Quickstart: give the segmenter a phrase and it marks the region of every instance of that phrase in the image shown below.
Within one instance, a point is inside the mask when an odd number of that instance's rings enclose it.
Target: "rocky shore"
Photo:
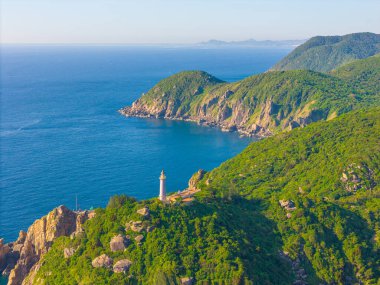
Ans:
[[[47,253],[55,239],[61,236],[74,236],[80,234],[84,231],[82,226],[86,220],[90,219],[95,216],[95,211],[81,211],[77,212],[69,210],[66,206],[59,206],[43,217],[35,221],[29,228],[27,232],[20,231],[18,239],[14,242],[4,244],[3,239],[0,239],[0,273],[5,276],[9,276],[8,285],[32,284],[36,273],[41,265],[40,262],[42,256]]]
[[[130,106],[125,107],[119,110],[119,113],[127,117],[151,118],[184,121],[196,123],[199,125],[203,126],[220,128],[223,132],[238,132],[241,136],[256,137],[265,137],[270,136],[273,134],[271,130],[263,126],[269,123],[265,123],[262,125],[257,124],[247,125],[246,122],[248,121],[251,114],[243,109],[241,106],[227,112],[235,112],[230,115],[236,118],[233,120],[226,120],[225,115],[217,115],[216,118],[208,114],[204,110],[204,114],[199,113],[197,116],[175,114],[174,116],[167,113],[173,113],[165,109],[148,108],[138,100]],[[261,114],[262,121],[267,120],[268,115],[265,114],[265,108]],[[226,112],[226,110],[222,108],[220,112]],[[203,109],[207,110],[207,108]]]

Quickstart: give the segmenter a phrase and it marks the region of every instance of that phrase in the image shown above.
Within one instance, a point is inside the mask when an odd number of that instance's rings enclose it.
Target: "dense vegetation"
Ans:
[[[366,58],[374,55],[380,52],[380,35],[371,33],[358,33],[342,36],[320,36],[314,37],[298,47],[273,67],[273,70],[293,70],[297,69],[310,70],[325,72],[330,71],[344,64],[354,60]]]
[[[351,112],[328,122],[316,123],[304,128],[281,134],[252,144],[240,154],[209,173],[197,185],[202,188],[195,203],[186,206],[182,204],[164,205],[154,199],[140,202],[122,196],[112,198],[106,209],[98,209],[96,217],[85,224],[86,235],[72,239],[65,237],[59,238],[45,257],[38,276],[40,283],[56,284],[179,284],[179,278],[185,276],[195,277],[198,284],[292,284],[300,270],[304,270],[306,281],[313,285],[322,282],[333,284],[356,284],[360,281],[366,284],[375,284],[379,280],[380,252],[380,144],[380,108],[365,112],[361,111]],[[91,267],[91,260],[104,253],[116,260],[127,258],[133,262],[128,274],[117,274],[108,269]],[[142,220],[144,224],[156,227],[152,232],[143,232],[145,239],[139,247],[132,238],[138,234],[125,229],[125,224],[131,220]],[[110,252],[109,241],[118,233],[131,235],[131,242],[125,251]],[[70,259],[63,259],[63,249],[70,246],[79,248]],[[287,211],[279,203],[280,199],[293,201],[295,207]],[[150,210],[150,216],[145,218],[135,212],[146,204]],[[343,174],[349,175],[347,181],[342,180]],[[294,265],[298,258],[301,268]],[[357,179],[351,179],[355,174]]]
[[[37,274],[41,284],[179,284],[181,276],[195,277],[198,284],[250,284],[255,281],[265,284],[289,284],[293,276],[289,273],[290,265],[278,255],[280,240],[273,233],[273,224],[260,214],[258,205],[253,201],[244,201],[237,205],[224,203],[216,199],[208,204],[196,202],[190,206],[176,205],[164,205],[160,202],[154,200],[139,202],[122,196],[112,198],[113,203],[105,209],[98,209],[95,218],[86,223],[86,236],[73,239],[63,237],[56,240],[53,247],[45,257],[43,265]],[[114,273],[109,269],[92,267],[91,260],[104,253],[116,260],[129,258],[133,263],[127,274]],[[145,239],[139,247],[132,238],[140,234],[125,230],[125,224],[131,220],[142,220],[144,224],[157,227],[151,232],[143,232]],[[117,233],[130,235],[132,241],[125,251],[111,252],[109,242]],[[79,247],[78,251],[67,261],[63,256],[64,247]],[[144,205],[150,208],[150,217],[143,218],[135,212]],[[234,222],[229,222],[233,216]]]
[[[364,93],[368,94],[368,95],[380,93],[380,54],[364,59],[355,61],[351,63],[342,66],[330,72],[332,75],[343,79],[349,82],[358,89],[359,89]]]
[[[329,122],[313,124],[305,128],[282,134],[252,144],[240,154],[206,175],[199,185],[204,191],[200,192],[206,197],[219,197],[228,198],[236,196],[261,201],[264,216],[275,223],[284,244],[283,248],[293,259],[298,257],[308,262],[310,274],[314,273],[320,279],[331,284],[356,284],[360,281],[365,284],[376,284],[380,279],[380,146],[380,108],[369,111],[352,112]],[[292,200],[296,209],[286,211],[279,204],[279,200]],[[319,284],[315,280],[309,280],[311,284]]]

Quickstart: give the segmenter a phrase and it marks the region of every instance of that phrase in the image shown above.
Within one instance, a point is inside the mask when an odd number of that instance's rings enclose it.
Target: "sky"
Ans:
[[[371,32],[380,33],[380,0],[375,0],[0,0],[1,15],[0,43],[76,43],[123,44],[146,43],[156,44],[161,43],[195,43],[212,39],[231,41],[236,41],[249,39],[264,40],[306,39],[316,35],[340,35],[357,32]]]

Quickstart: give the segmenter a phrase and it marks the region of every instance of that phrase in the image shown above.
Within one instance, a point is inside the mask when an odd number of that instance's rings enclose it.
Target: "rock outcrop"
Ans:
[[[118,261],[113,265],[113,271],[116,273],[123,273],[127,272],[132,264],[133,263],[129,260],[127,259],[123,259]]]
[[[138,210],[137,209],[137,213],[145,217],[148,217],[150,213],[149,208],[146,206],[142,208]]]
[[[102,267],[107,268],[111,268],[113,263],[113,262],[112,258],[111,258],[105,254],[103,254],[95,258],[92,262],[92,266],[95,268],[100,268]]]
[[[0,271],[3,271],[6,267],[7,266],[7,262],[8,254],[10,253],[11,249],[11,248],[8,244],[4,244],[4,240],[2,239],[0,239]]]
[[[126,223],[126,227],[125,229],[126,231],[131,230],[135,232],[140,232],[144,230],[144,225],[142,221],[131,221]]]
[[[288,211],[292,211],[296,209],[294,202],[291,200],[279,200],[279,202],[281,206],[282,207],[286,210]]]
[[[135,237],[135,242],[136,240],[137,245],[141,245],[144,238],[144,236],[143,235],[139,235]]]
[[[15,242],[7,243],[9,244],[4,244],[3,239],[0,239],[0,272],[2,272],[2,275],[7,276],[9,275],[11,271],[15,266],[20,256],[20,253],[23,247],[26,237],[26,232],[20,230],[18,238]]]
[[[374,171],[365,165],[360,165],[362,164],[350,163],[344,170],[340,179],[345,189],[350,192],[355,192],[360,189],[367,190],[372,190],[376,185],[374,178]]]
[[[64,248],[63,254],[64,252],[64,258],[66,258],[66,259],[71,257],[76,251],[76,249],[72,247],[68,248]]]
[[[6,267],[3,273],[9,272],[10,270],[8,285],[29,284],[33,284],[33,277],[40,266],[39,262],[42,256],[47,253],[55,239],[61,236],[69,236],[78,231],[83,232],[82,224],[89,218],[89,212],[74,212],[63,206],[59,206],[52,211],[47,215],[35,221],[29,228],[27,233],[21,232],[16,242],[8,244],[9,250],[6,256]],[[27,278],[28,274],[32,276]]]
[[[198,182],[203,179],[203,178],[206,173],[206,171],[202,169],[200,169],[194,174],[193,174],[188,183],[188,188],[191,190],[195,190]]]
[[[115,252],[118,251],[122,251],[128,246],[129,240],[124,236],[120,234],[118,235],[113,237],[110,242],[110,247],[111,251]]]

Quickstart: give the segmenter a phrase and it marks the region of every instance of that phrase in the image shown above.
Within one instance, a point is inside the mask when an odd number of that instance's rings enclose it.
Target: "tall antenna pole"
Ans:
[[[77,193],[76,195],[76,205],[75,203],[76,206],[75,208],[77,212],[78,210],[78,204]]]

